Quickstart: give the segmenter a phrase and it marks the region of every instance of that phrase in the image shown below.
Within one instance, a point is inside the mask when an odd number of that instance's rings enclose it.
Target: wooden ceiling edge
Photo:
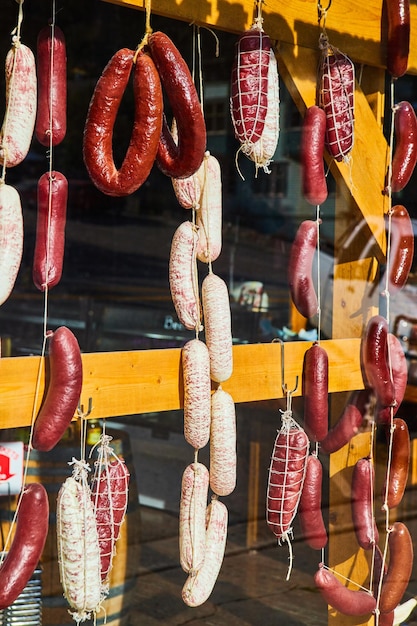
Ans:
[[[332,45],[340,48],[357,63],[385,69],[384,57],[386,53],[384,41],[386,29],[381,0],[370,0],[365,5],[359,0],[343,0],[333,5],[327,15],[326,30]],[[186,22],[236,34],[250,27],[253,22],[256,6],[253,0],[212,0],[189,2],[180,2],[176,0],[152,0],[151,14]],[[313,49],[317,47],[319,30],[317,16],[317,5],[315,1],[296,0],[285,4],[272,0],[263,7],[264,28],[273,40],[293,45],[300,45]],[[411,30],[408,74],[417,74],[417,29]],[[125,7],[132,10],[145,11],[145,0],[101,0],[107,3]],[[411,24],[417,23],[417,5],[411,4]]]

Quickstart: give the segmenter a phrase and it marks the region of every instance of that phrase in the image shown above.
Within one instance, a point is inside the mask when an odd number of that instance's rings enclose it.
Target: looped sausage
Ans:
[[[126,196],[137,190],[147,178],[152,168],[155,159],[162,126],[162,90],[157,70],[151,58],[141,50],[138,54],[134,65],[134,51],[124,48],[115,53],[108,63],[96,85],[90,104],[85,125],[83,143],[83,155],[85,164],[91,179],[100,191],[111,196]],[[129,145],[121,167],[117,169],[114,162],[112,146],[113,130],[118,110],[133,67],[133,85],[135,105],[134,123]]]
[[[172,41],[163,32],[155,32],[148,37],[148,48],[159,73],[160,78],[171,106],[173,115],[176,121],[178,136],[178,144],[176,144],[165,119],[164,120],[156,158],[156,163],[161,171],[172,178],[184,178],[192,175],[201,166],[206,148],[206,127],[197,92],[187,65]]]

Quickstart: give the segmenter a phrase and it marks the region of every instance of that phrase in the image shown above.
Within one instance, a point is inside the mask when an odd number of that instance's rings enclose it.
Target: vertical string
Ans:
[[[317,239],[317,295],[318,307],[317,311],[318,315],[318,341],[320,344],[321,334],[321,275],[320,248],[320,205],[316,205],[316,217]]]

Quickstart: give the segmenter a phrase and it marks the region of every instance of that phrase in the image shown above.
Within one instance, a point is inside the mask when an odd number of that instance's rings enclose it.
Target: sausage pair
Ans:
[[[110,60],[98,81],[91,100],[84,129],[83,152],[85,165],[94,184],[104,193],[115,196],[129,195],[138,189],[147,178],[155,161],[165,174],[172,177],[186,177],[194,173],[202,162],[206,145],[205,124],[197,94],[188,68],[172,41],[160,31],[149,36],[146,48],[136,53],[126,48],[118,51]],[[121,166],[118,170],[114,162],[112,146],[114,124],[123,94],[126,89],[132,69],[135,106],[135,116],[129,146]],[[163,117],[163,100],[161,81],[169,98],[177,126],[178,140],[176,144]]]

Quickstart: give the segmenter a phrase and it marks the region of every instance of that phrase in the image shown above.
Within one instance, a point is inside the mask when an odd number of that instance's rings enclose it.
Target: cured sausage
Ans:
[[[187,342],[182,349],[182,359],[184,394],[184,436],[187,442],[195,449],[199,449],[205,446],[208,442],[210,434],[211,394],[210,365],[208,349],[205,343],[196,338]]]
[[[55,146],[62,142],[66,134],[67,122],[67,65],[66,44],[63,32],[58,26],[52,24],[41,29],[38,35],[37,42],[38,94],[37,113],[35,128],[35,134],[38,141],[44,146]]]
[[[213,262],[219,257],[222,246],[222,190],[220,165],[217,159],[208,152],[206,152],[203,163],[198,172],[201,178],[201,193],[199,206],[196,212],[196,223],[199,234],[197,248],[197,258],[201,261],[205,263]]]
[[[394,107],[395,149],[392,161],[391,179],[387,179],[384,193],[388,195],[390,185],[392,192],[399,192],[407,185],[415,168],[417,160],[417,118],[412,104],[406,101],[402,101]]]
[[[367,615],[373,613],[376,608],[376,599],[368,592],[360,589],[356,590],[345,587],[333,572],[321,565],[314,576],[314,581],[319,591],[326,603],[344,615],[357,616]]]
[[[48,496],[44,487],[39,483],[32,483],[24,486],[18,512],[16,528],[14,538],[6,557],[0,568],[0,611],[6,608],[14,602],[26,586],[40,560],[47,536],[49,519],[49,511]]]
[[[182,598],[185,604],[192,607],[200,606],[207,600],[211,593],[218,577],[223,560],[225,551],[227,536],[228,514],[227,507],[221,502],[214,497],[207,509],[207,520],[206,543],[204,561],[200,569],[196,572],[190,573],[184,586],[182,592]]]
[[[327,199],[328,193],[327,185],[324,166],[324,152],[326,128],[326,115],[323,109],[316,105],[313,105],[306,110],[302,128],[301,147],[302,187],[304,197],[311,205],[320,205]]]
[[[312,548],[316,550],[322,549],[326,546],[328,538],[326,528],[324,523],[321,505],[322,497],[322,484],[323,468],[321,463],[316,454],[310,454],[307,461],[307,466],[298,509],[298,516],[302,533],[307,544]]]
[[[61,278],[64,258],[66,216],[68,192],[68,181],[62,173],[55,171],[43,174],[38,182],[37,223],[33,267],[32,273],[35,286],[41,291],[45,291],[46,287],[50,289],[58,284]]]
[[[213,492],[219,496],[226,496],[231,494],[235,488],[236,482],[236,469],[237,465],[236,452],[236,420],[235,405],[232,396],[220,387],[212,394],[211,403],[210,450],[210,486]]]
[[[269,58],[267,104],[267,109],[265,117],[264,127],[259,140],[254,143],[250,142],[246,142],[242,144],[241,149],[244,154],[256,164],[255,176],[260,168],[263,169],[265,173],[270,174],[269,166],[274,156],[278,142],[280,129],[279,126],[279,79],[277,62],[274,50],[272,48],[269,53]]]
[[[388,272],[388,288],[391,295],[395,293],[399,290],[406,284],[412,265],[414,254],[414,237],[413,226],[408,212],[404,206],[399,205],[392,207],[391,224],[391,236],[390,253],[388,261],[389,265]]]
[[[310,220],[305,220],[300,224],[291,248],[288,271],[289,287],[293,303],[296,308],[304,317],[308,318],[312,317],[317,313],[318,307],[318,302],[312,275],[312,269],[314,257],[317,245],[317,222]]]
[[[189,330],[200,329],[201,314],[200,305],[198,294],[198,287],[197,264],[196,260],[198,236],[197,230],[191,222],[187,220],[178,226],[173,236],[171,244],[169,263],[169,281],[171,297],[180,322]]]
[[[364,420],[368,406],[372,398],[372,390],[368,389],[364,389],[353,393],[337,422],[328,432],[326,436],[320,443],[320,450],[327,454],[333,453],[346,445],[359,430]]]
[[[345,159],[352,149],[354,141],[354,106],[355,72],[353,62],[343,53],[329,44],[326,37],[322,36],[320,40],[320,44],[322,51],[322,57],[319,72],[319,105],[324,111],[326,115],[326,125],[325,146],[330,155],[338,161]]]
[[[373,463],[371,459],[367,457],[358,460],[353,468],[351,488],[352,496],[351,502],[352,520],[355,533],[359,546],[366,550],[371,549],[374,545],[378,543],[379,537],[373,510],[375,478],[375,472]]]
[[[314,442],[319,442],[323,440],[327,434],[328,430],[328,356],[326,352],[317,341],[305,352],[303,366],[303,385],[302,394],[304,397],[304,428],[310,440]]]
[[[178,144],[174,140],[165,119],[164,120],[157,150],[156,163],[162,172],[172,178],[182,178],[190,176],[199,168],[202,162],[206,148],[206,126],[197,92],[187,65],[176,47],[169,37],[162,32],[156,31],[149,36],[147,45],[160,77],[163,86],[171,106],[173,116],[176,121]]]
[[[209,481],[209,472],[205,464],[194,462],[186,467],[183,473],[181,487],[181,494],[179,516],[179,543],[180,563],[183,570],[187,573],[191,572],[195,574],[201,567],[204,560],[206,544],[206,515]]]
[[[395,405],[395,390],[389,366],[388,347],[388,324],[386,319],[380,315],[375,315],[369,321],[362,338],[361,347],[361,354],[365,380],[366,384],[373,389],[378,401],[384,406],[388,406]]]
[[[90,178],[100,191],[111,196],[126,196],[137,190],[148,177],[155,160],[162,124],[162,91],[159,76],[152,59],[144,52],[139,52],[134,63],[134,51],[124,48],[114,54],[108,63],[97,83],[88,109],[83,138],[83,157]],[[121,166],[117,170],[113,157],[113,129],[122,97],[127,86],[133,68],[133,85],[135,108],[133,127],[129,145]]]
[[[243,146],[249,147],[258,142],[263,133],[268,106],[268,76],[270,65],[271,42],[269,37],[258,24],[254,24],[251,28],[241,34],[237,41],[234,61],[232,66],[230,107],[235,136]]]
[[[394,390],[394,403],[390,406],[384,406],[380,400],[376,407],[376,416],[378,424],[389,424],[392,416],[396,414],[403,400],[407,386],[408,374],[408,369],[406,357],[400,340],[393,333],[388,333],[387,339],[390,361],[390,369],[392,377]]]
[[[82,362],[80,350],[77,339],[70,329],[62,325],[55,331],[49,333],[49,367],[50,373],[46,396],[36,418],[33,431],[32,445],[37,451],[49,451],[58,443],[74,416],[80,397],[82,385]]]
[[[389,562],[387,571],[382,585],[379,606],[381,613],[390,613],[400,602],[407,588],[411,576],[413,564],[413,543],[407,526],[401,522],[395,522],[390,529],[388,541],[389,551]]]
[[[400,418],[394,418],[393,423],[391,462],[386,474],[385,483],[382,495],[384,500],[389,509],[397,507],[402,500],[407,483],[410,459],[410,439],[408,427],[405,421]]]
[[[6,111],[0,133],[0,164],[6,167],[13,167],[21,163],[25,158],[29,150],[34,131],[37,107],[37,83],[35,58],[29,47],[16,40],[7,54],[5,66],[6,96]]]
[[[386,0],[388,28],[387,39],[387,69],[393,78],[399,78],[407,72],[410,38],[410,4],[409,0]]]
[[[0,305],[6,301],[13,289],[19,270],[22,258],[24,233],[23,230],[23,217],[21,203],[19,194],[15,188],[0,181]]]
[[[128,504],[128,488],[130,475],[125,462],[118,458],[108,462],[98,462],[98,470],[95,474],[91,489],[91,497],[94,508],[99,543],[101,570],[101,578],[104,582],[108,577],[112,567],[112,563],[116,548],[116,543],[119,537],[122,524],[124,520]]]
[[[269,528],[279,540],[286,539],[291,531],[291,525],[297,511],[304,481],[307,464],[309,441],[305,431],[297,425],[293,418],[285,415],[281,428],[276,437],[269,469],[267,493],[267,523]]]
[[[220,277],[211,271],[204,279],[202,285],[202,298],[205,326],[205,336],[210,358],[210,374],[213,381],[221,383],[231,377],[233,369],[233,344],[231,326],[231,314],[228,288],[224,280]]]

